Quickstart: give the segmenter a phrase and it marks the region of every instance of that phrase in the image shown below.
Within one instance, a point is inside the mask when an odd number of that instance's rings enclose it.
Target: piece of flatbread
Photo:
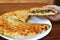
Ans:
[[[13,22],[9,22],[11,21],[3,18],[0,18],[0,34],[1,34],[10,38],[14,38],[25,37],[32,37],[37,35],[38,34],[42,33],[44,31],[48,30],[50,27],[50,25],[46,24],[42,24],[30,23],[24,23],[20,21],[12,19],[10,20]]]
[[[21,20],[23,22],[25,22],[29,17],[28,12],[30,11],[26,10],[17,10],[15,11],[11,11],[4,14],[1,16],[5,16],[3,17],[6,18],[10,17],[9,20],[11,18]]]
[[[57,13],[58,12],[54,9],[50,8],[44,8],[34,7],[29,9],[31,10],[29,11],[30,15],[43,15],[41,16],[48,15],[56,15]]]

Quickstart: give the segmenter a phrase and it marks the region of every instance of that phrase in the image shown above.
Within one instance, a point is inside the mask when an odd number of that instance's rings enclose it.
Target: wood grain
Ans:
[[[53,4],[54,0],[0,0],[0,3],[42,3]]]
[[[1,3],[0,6],[0,15],[1,15],[6,12],[14,10],[27,9],[31,8],[32,7],[41,7],[45,5],[48,5],[44,3],[43,4],[35,3],[24,3],[26,4],[22,3],[10,3],[12,4],[8,3],[9,4],[5,3]],[[54,22],[51,21],[52,25],[53,25],[52,28],[51,32],[46,36],[43,38],[38,40],[60,40],[60,21]],[[0,40],[7,40],[5,39],[1,37],[0,36]]]

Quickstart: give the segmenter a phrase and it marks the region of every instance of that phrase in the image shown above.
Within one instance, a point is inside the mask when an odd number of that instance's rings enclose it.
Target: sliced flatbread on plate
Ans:
[[[25,22],[20,21],[20,19],[24,21],[29,17],[24,13],[26,13],[24,9],[23,11],[21,10],[17,10],[19,11],[14,11],[6,13],[0,16],[0,34],[1,34],[10,38],[14,38],[25,37],[29,37],[36,36],[38,34],[42,33],[44,31],[48,30],[50,27],[50,25],[46,24],[40,24],[28,22],[24,23]],[[26,15],[23,17],[21,16]],[[22,14],[22,12],[23,12],[23,13]]]

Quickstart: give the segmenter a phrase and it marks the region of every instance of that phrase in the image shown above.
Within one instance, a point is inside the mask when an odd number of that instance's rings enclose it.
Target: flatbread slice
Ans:
[[[9,20],[8,21],[9,16],[6,20],[4,17],[0,17],[0,34],[1,34],[10,38],[14,38],[25,37],[32,37],[42,33],[44,31],[48,30],[50,27],[50,25],[46,24],[42,24],[32,23],[28,22],[30,23],[26,22],[28,23],[24,23],[18,20],[13,19]]]
[[[28,12],[30,11],[26,10],[18,10],[14,11],[11,11],[6,13],[2,15],[1,16],[5,18],[11,17],[9,18],[17,19],[23,22],[25,22],[29,17]]]
[[[29,12],[31,16],[32,15],[43,15],[41,16],[48,15],[56,15],[57,13],[58,12],[54,9],[50,8],[44,8],[35,7],[31,8]]]

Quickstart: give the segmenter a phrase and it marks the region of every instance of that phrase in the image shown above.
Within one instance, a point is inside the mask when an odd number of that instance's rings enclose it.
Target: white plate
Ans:
[[[47,19],[43,19],[35,17],[32,17],[28,22],[38,23],[45,24],[49,24],[50,26],[50,27],[47,31],[43,32],[42,33],[35,36],[36,37],[28,38],[18,38],[12,39],[7,37],[0,34],[1,37],[11,40],[35,40],[40,39],[44,37],[51,31],[52,27],[52,26],[51,22]]]

